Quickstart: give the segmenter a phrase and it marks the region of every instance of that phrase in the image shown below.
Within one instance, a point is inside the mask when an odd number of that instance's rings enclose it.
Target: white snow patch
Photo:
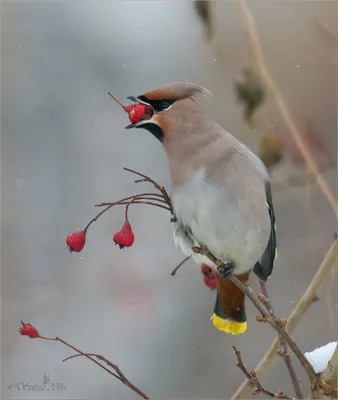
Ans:
[[[314,369],[316,373],[320,373],[324,371],[335,350],[337,343],[338,342],[330,342],[328,344],[316,349],[311,352],[309,352],[305,353],[305,356],[308,360]]]

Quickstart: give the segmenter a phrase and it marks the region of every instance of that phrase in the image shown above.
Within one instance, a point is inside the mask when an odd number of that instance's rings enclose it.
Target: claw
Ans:
[[[217,269],[222,279],[225,279],[230,278],[233,274],[235,268],[235,264],[230,262],[221,266],[218,266]]]

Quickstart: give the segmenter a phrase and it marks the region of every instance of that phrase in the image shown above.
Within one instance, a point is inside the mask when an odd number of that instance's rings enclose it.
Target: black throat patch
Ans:
[[[147,130],[162,143],[164,135],[163,131],[160,126],[154,123],[150,122],[146,123],[143,123],[142,125],[135,127],[138,128],[142,128]]]

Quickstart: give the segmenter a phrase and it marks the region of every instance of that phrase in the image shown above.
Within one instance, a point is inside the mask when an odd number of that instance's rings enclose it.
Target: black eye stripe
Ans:
[[[176,100],[177,99],[169,99],[151,100],[147,99],[146,96],[138,96],[138,97],[140,100],[150,104],[157,112],[162,111],[170,107]]]

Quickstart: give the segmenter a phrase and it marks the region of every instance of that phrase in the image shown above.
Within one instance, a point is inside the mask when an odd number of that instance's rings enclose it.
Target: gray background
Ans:
[[[63,364],[61,360],[73,353],[60,344],[21,337],[17,331],[21,320],[32,322],[44,336],[59,336],[85,351],[102,354],[119,365],[131,380],[153,398],[228,398],[243,379],[232,353],[231,344],[239,347],[250,370],[255,367],[275,336],[269,327],[255,322],[256,312],[248,303],[249,328],[245,335],[233,337],[217,331],[209,320],[216,295],[204,286],[197,266],[190,262],[173,278],[168,274],[183,257],[174,246],[168,217],[163,210],[138,206],[131,209],[130,216],[136,239],[133,247],[122,252],[112,244],[112,235],[123,224],[123,209],[114,209],[90,229],[85,251],[69,255],[64,238],[73,231],[84,227],[96,211],[93,205],[101,201],[114,201],[148,187],[133,185],[133,176],[121,170],[124,165],[150,175],[160,183],[169,186],[167,163],[160,144],[145,131],[125,131],[126,115],[106,94],[111,91],[122,100],[128,95],[136,95],[165,83],[188,80],[208,87],[214,94],[213,102],[203,102],[207,112],[228,130],[255,149],[262,134],[273,124],[283,129],[281,117],[270,100],[257,114],[255,133],[242,124],[240,108],[236,105],[232,82],[242,67],[251,63],[252,59],[244,34],[241,16],[234,2],[220,1],[215,4],[215,39],[211,44],[205,40],[204,30],[190,1],[136,1],[82,2],[4,3],[1,8],[2,104],[2,187],[2,232],[1,323],[2,398],[91,398],[138,398],[135,394],[85,359],[76,359]],[[336,111],[336,47],[313,25],[316,20],[336,35],[337,2],[270,2],[256,1],[251,3],[260,32],[269,66],[277,79],[300,126],[309,117],[331,158],[336,158],[337,138]],[[335,223],[333,214],[318,188],[288,189],[274,194],[278,228],[279,258],[269,286],[272,301],[279,315],[287,317],[309,283],[332,240]],[[303,350],[307,351],[336,339],[335,279],[333,275],[293,336]],[[50,373],[52,381],[66,384],[64,392],[19,392],[7,390],[11,383],[41,381],[44,373]],[[292,392],[284,364],[280,361],[263,381],[271,388]],[[298,171],[288,162],[271,175],[273,182]],[[335,191],[336,173],[332,170],[324,175]]]

